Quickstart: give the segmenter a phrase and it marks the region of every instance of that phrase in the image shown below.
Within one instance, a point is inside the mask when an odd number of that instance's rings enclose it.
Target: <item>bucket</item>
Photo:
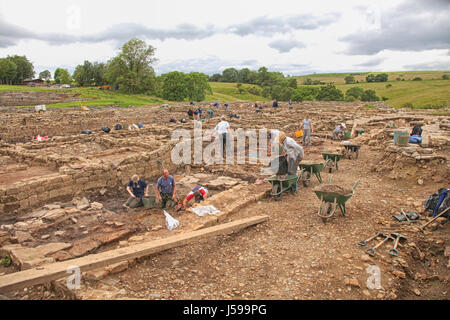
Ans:
[[[398,137],[404,135],[409,136],[409,133],[406,131],[395,131],[394,134],[394,142],[397,143],[398,143]]]
[[[409,135],[399,135],[397,138],[397,144],[403,146],[404,146],[408,145],[409,141]]]
[[[345,131],[344,133],[344,137],[347,138],[351,138],[351,131]]]
[[[155,202],[156,198],[154,197],[150,197],[148,198],[142,198],[143,205],[146,209],[150,209],[155,207]]]

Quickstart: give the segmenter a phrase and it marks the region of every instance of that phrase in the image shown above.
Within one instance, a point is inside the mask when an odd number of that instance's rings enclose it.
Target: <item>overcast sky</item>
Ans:
[[[174,70],[187,72],[198,71],[210,74],[220,72],[229,67],[257,69],[262,66],[291,75],[299,75],[317,72],[428,70],[450,70],[450,0],[444,0],[339,0],[250,0],[228,0],[224,1],[206,0],[83,0],[74,1],[50,0],[27,1],[0,0],[0,57],[17,54],[24,55],[34,63],[36,73],[46,69],[53,71],[58,67],[68,68],[70,72],[85,60],[106,62],[117,53],[119,47],[132,37],[138,37],[155,47],[158,61],[154,66],[157,75]]]

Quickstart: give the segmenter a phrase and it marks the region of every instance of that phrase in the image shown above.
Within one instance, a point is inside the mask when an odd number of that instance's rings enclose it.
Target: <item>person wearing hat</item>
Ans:
[[[333,134],[333,139],[336,140],[340,140],[342,138],[344,129],[346,129],[346,127],[345,123],[341,123],[334,129]]]
[[[278,140],[284,151],[282,155],[286,155],[288,158],[288,175],[296,175],[298,167],[299,162],[304,158],[304,152],[302,147],[296,143],[294,139],[287,137],[285,133],[281,131],[278,136]]]

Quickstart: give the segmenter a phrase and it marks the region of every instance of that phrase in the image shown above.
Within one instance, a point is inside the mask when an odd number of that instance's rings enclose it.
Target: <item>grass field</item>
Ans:
[[[389,72],[389,81],[380,83],[369,83],[363,82],[352,84],[345,84],[344,77],[351,73],[333,74],[316,74],[297,77],[299,86],[303,83],[304,79],[309,78],[326,82],[334,82],[337,87],[345,93],[349,88],[356,86],[366,89],[373,89],[380,98],[384,97],[388,98],[387,103],[394,107],[400,107],[406,103],[410,103],[415,107],[450,105],[450,80],[441,80],[444,73],[450,75],[450,71],[412,71],[408,72]],[[170,103],[158,97],[142,95],[123,94],[111,91],[102,91],[96,88],[51,89],[17,86],[0,85],[0,91],[48,91],[80,93],[81,97],[94,99],[81,103],[88,106],[99,106],[118,105],[124,107],[166,103]],[[247,92],[240,94],[235,83],[210,82],[213,93],[206,96],[206,102],[230,102],[239,100],[250,101],[269,101],[269,99],[254,95]],[[79,106],[79,102],[51,104],[47,106],[62,108],[66,107]],[[362,73],[354,77],[359,81],[365,81],[366,73]],[[400,81],[394,80],[399,76],[410,80]],[[423,81],[411,81],[415,77],[421,77]],[[247,89],[254,85],[243,84],[243,88]]]
[[[425,80],[442,80],[442,75],[447,73],[450,77],[450,71],[403,71],[399,72],[380,72],[350,73],[339,73],[317,74],[313,74],[301,76],[297,76],[298,82],[300,86],[307,77],[313,80],[319,80],[326,83],[332,82],[337,85],[340,84],[345,84],[344,78],[349,75],[353,75],[356,81],[363,82],[367,81],[365,79],[368,74],[372,74],[376,75],[382,73],[387,73],[389,77],[389,81],[398,82],[395,80],[399,77],[406,80],[404,81],[415,79],[413,78],[419,77]]]

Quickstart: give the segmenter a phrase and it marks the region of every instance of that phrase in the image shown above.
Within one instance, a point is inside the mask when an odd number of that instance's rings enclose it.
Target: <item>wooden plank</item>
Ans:
[[[126,260],[134,258],[142,257],[190,243],[201,238],[224,234],[229,234],[247,227],[267,221],[270,217],[266,215],[260,215],[231,222],[216,226],[173,236],[163,239],[155,240],[123,248],[112,250],[75,259],[50,264],[6,275],[0,277],[0,293],[10,292],[25,287],[48,282],[69,276],[67,272],[69,267],[77,266],[83,272],[95,269]]]

